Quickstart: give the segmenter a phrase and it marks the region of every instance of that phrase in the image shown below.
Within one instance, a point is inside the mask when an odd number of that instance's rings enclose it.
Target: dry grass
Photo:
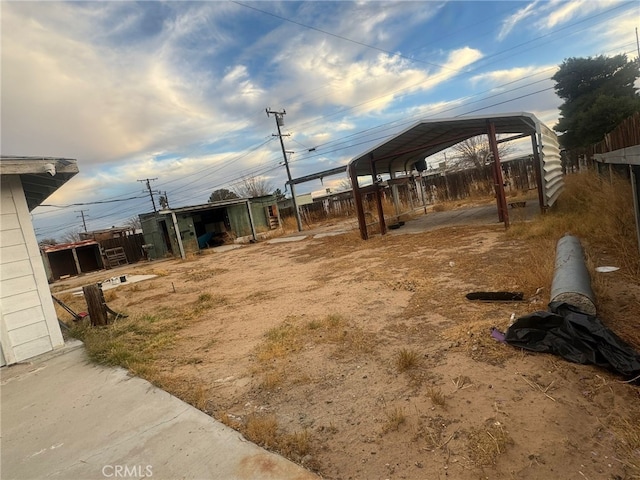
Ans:
[[[196,282],[209,281],[209,282],[214,280],[215,276],[219,275],[228,271],[228,269],[220,268],[210,268],[206,269],[200,268],[188,272],[188,275],[186,279],[188,281]]]
[[[134,374],[142,376],[152,381],[157,381],[154,372],[153,361],[159,352],[165,350],[173,343],[177,331],[181,328],[181,324],[174,321],[170,318],[165,318],[155,315],[141,315],[124,319],[104,327],[90,327],[86,325],[75,325],[71,331],[72,336],[81,339],[84,343],[89,358],[97,363],[108,365],[121,366],[129,370]]]
[[[544,240],[552,242],[555,250],[555,242],[566,233],[570,233],[588,241],[592,247],[602,247],[617,260],[625,273],[635,278],[640,274],[640,262],[637,243],[630,182],[626,179],[616,176],[604,178],[595,172],[586,172],[565,177],[566,187],[558,202],[557,208],[533,222],[515,224],[508,235],[529,240],[534,239]]]
[[[446,397],[441,390],[441,389],[433,387],[429,387],[426,392],[427,396],[435,406],[444,407],[446,404]]]
[[[616,448],[618,455],[618,459],[625,467],[630,479],[640,479],[640,414],[636,413],[629,417],[616,417],[612,418],[610,428],[615,438]]]
[[[472,386],[472,384],[471,380],[468,376],[462,375],[458,376],[452,380],[454,385],[456,388],[456,390],[460,390],[468,388]]]
[[[274,361],[284,359],[300,351],[306,344],[331,344],[335,346],[334,355],[343,356],[351,356],[369,353],[373,351],[376,343],[375,336],[366,332],[360,327],[350,322],[342,316],[337,314],[331,314],[326,317],[309,321],[304,325],[298,317],[289,317],[282,324],[267,331],[263,342],[256,348],[256,358],[262,366],[271,365]]]
[[[470,318],[468,322],[463,324],[454,326],[443,331],[441,335],[446,340],[452,341],[455,346],[464,350],[475,360],[484,362],[493,365],[501,365],[508,359],[517,355],[517,350],[493,339],[490,334],[491,328],[497,324],[495,317],[487,320],[478,320]]]
[[[311,437],[308,431],[304,430],[299,432],[287,433],[280,430],[276,415],[270,414],[264,415],[254,414],[248,415],[243,423],[238,417],[224,413],[219,416],[219,420],[237,430],[238,430],[250,440],[255,443],[266,448],[279,453],[289,458],[293,458],[299,461],[311,452]]]
[[[468,435],[468,447],[470,454],[470,458],[476,465],[481,466],[494,465],[499,455],[505,453],[508,445],[513,444],[513,441],[504,427],[500,422],[493,420],[483,427],[477,428],[472,428]]]
[[[631,285],[638,285],[637,280],[640,276],[640,266],[630,183],[627,179],[616,176],[601,176],[594,172],[585,172],[565,177],[566,188],[558,201],[557,208],[531,222],[515,224],[507,233],[508,237],[526,240],[529,260],[523,263],[522,276],[524,282],[531,287],[550,286],[555,260],[556,243],[564,234],[569,233],[580,238],[587,260],[599,315],[611,329],[637,349],[640,348],[640,331],[637,327],[637,320],[640,316],[640,302],[631,300],[627,302],[625,298],[633,299]],[[614,277],[608,277],[593,270],[600,262],[621,267]],[[612,298],[612,292],[619,291],[617,298]]]
[[[386,421],[383,427],[383,432],[385,433],[391,431],[398,431],[400,426],[406,422],[406,417],[404,411],[401,407],[397,407],[385,411]]]
[[[403,348],[396,353],[395,360],[397,370],[401,373],[414,368],[418,366],[420,357],[417,351],[410,349]]]
[[[273,391],[282,385],[285,377],[284,372],[280,369],[265,372],[261,386],[264,390]]]

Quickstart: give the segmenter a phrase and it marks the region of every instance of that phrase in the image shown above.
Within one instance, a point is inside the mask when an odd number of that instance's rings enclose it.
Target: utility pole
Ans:
[[[302,232],[302,224],[299,211],[297,204],[294,184],[291,183],[292,179],[289,167],[287,153],[284,144],[280,127],[284,125],[283,116],[287,113],[283,108],[282,112],[273,111],[267,108],[266,113],[268,117],[272,114],[275,116],[278,134],[272,136],[278,136],[280,141],[282,151],[288,179],[288,184],[290,185],[293,203],[294,210],[296,217],[298,231]]]
[[[150,178],[152,179],[146,178],[148,179],[138,180],[136,181],[141,182],[146,182],[146,186],[151,198],[152,203],[153,207],[154,213],[157,213],[157,210],[155,202],[153,195],[154,192],[151,189],[150,185],[150,181],[154,181],[158,179],[156,178]]]
[[[160,193],[159,202],[162,209],[167,209],[171,208],[169,206],[168,195],[166,191],[162,192],[160,190],[159,195]]]
[[[86,223],[85,216],[84,214],[85,210],[76,211],[76,212],[81,214],[82,215],[75,217],[78,218],[82,218],[83,225],[84,229],[84,232],[87,232],[87,228]]]

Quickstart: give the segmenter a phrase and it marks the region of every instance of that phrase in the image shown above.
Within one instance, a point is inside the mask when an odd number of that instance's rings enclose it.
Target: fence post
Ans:
[[[92,326],[102,326],[107,325],[108,321],[106,305],[104,303],[100,286],[97,284],[83,286],[83,292],[87,305],[87,307]]]

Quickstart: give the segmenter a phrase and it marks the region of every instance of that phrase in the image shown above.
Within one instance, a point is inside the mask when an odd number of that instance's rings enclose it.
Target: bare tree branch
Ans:
[[[249,177],[243,177],[242,181],[238,185],[234,186],[234,190],[237,195],[244,198],[256,197],[270,195],[273,189],[272,185],[270,183],[266,178],[257,176],[251,176]]]

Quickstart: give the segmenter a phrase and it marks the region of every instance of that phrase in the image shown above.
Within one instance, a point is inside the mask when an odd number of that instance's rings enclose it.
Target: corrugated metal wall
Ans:
[[[544,195],[544,207],[551,207],[556,201],[564,188],[564,183],[562,165],[559,144],[556,133],[543,124],[539,122],[538,144],[540,152],[542,186]]]

